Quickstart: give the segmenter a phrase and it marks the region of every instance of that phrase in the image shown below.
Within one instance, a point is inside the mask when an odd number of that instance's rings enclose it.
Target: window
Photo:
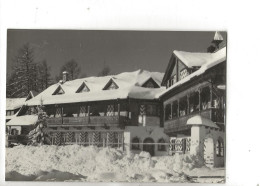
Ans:
[[[149,88],[159,88],[160,86],[155,82],[153,78],[149,78],[145,83],[143,83],[142,87]]]
[[[172,118],[174,118],[178,117],[178,101],[177,100],[173,102],[172,105]]]
[[[166,141],[162,138],[158,140],[158,151],[166,151],[165,142]]]
[[[110,79],[109,81],[103,89],[104,90],[109,90],[118,89],[119,88],[117,84],[112,80],[114,79]]]
[[[167,104],[165,108],[165,119],[166,121],[172,119],[171,110],[171,105],[169,104]]]
[[[140,146],[139,142],[140,144],[138,137],[136,137],[132,139],[132,150],[140,150]]]
[[[83,82],[82,84],[76,92],[77,93],[89,92],[90,90],[87,85]]]
[[[173,77],[173,84],[177,82],[177,76],[175,74]]]
[[[154,88],[154,86],[152,82],[150,80],[146,85],[147,88]]]
[[[55,117],[57,118],[61,117],[62,113],[62,109],[60,107],[56,107],[55,112]]]
[[[190,108],[189,112],[192,113],[198,111],[199,111],[199,92],[195,92],[191,94],[189,98],[189,110]]]
[[[187,96],[186,96],[182,98],[181,97],[179,104],[179,116],[183,116],[187,115],[187,110],[188,106],[187,108],[188,105],[187,100]]]
[[[220,137],[217,141],[216,146],[216,155],[219,157],[223,157],[224,155],[224,143],[222,139]]]
[[[205,110],[211,107],[210,96],[210,88],[208,87],[204,87],[206,88],[203,88],[201,92],[201,96],[202,110]]]
[[[149,116],[156,116],[157,115],[156,108],[157,108],[156,105],[146,105],[146,114]]]
[[[60,95],[65,93],[63,89],[62,89],[60,85],[54,92],[53,95]]]
[[[86,106],[80,106],[80,110],[79,115],[81,117],[85,117],[86,115]]]
[[[114,116],[114,109],[115,111],[114,105],[109,105],[108,104],[107,109],[106,115],[109,116]]]

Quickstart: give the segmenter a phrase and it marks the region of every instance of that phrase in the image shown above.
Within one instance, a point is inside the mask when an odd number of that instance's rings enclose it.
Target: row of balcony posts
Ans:
[[[81,106],[79,106],[79,112],[77,112],[77,115],[83,114],[85,116],[83,117],[88,117],[88,123],[90,120],[90,116],[99,116],[99,111],[94,110],[91,114],[91,107],[89,104],[87,107],[87,112],[81,113]],[[69,115],[65,116],[64,116],[65,112],[64,114],[64,107],[56,105],[55,114],[54,112],[54,117],[60,117],[62,120],[63,122],[63,117],[64,117],[74,117]],[[120,105],[118,102],[117,107],[118,109],[117,110],[118,118],[120,115]],[[127,117],[129,116],[129,112],[127,110]],[[115,113],[115,111],[112,112]],[[84,112],[84,109],[83,110]]]
[[[213,93],[211,85],[206,87],[202,88],[195,92],[188,94],[187,95],[172,102],[164,107],[164,121],[183,116],[193,112],[198,111],[204,110],[207,108],[212,108],[213,102]]]

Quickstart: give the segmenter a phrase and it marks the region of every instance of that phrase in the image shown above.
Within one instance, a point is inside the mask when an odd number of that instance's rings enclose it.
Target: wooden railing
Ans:
[[[87,117],[72,117],[54,118],[48,118],[46,119],[48,126],[56,127],[61,126],[117,126],[115,127],[123,126],[128,122],[128,118],[125,116],[89,116],[91,117],[85,116]]]
[[[200,115],[205,118],[207,118],[213,121],[214,122],[221,122],[224,120],[220,115],[219,110],[212,108],[210,109],[208,109],[191,113],[180,117],[171,119],[164,122],[164,131],[166,134],[169,133],[181,131],[183,131],[191,128],[191,126],[190,125],[186,125],[187,121],[187,120],[196,115]]]

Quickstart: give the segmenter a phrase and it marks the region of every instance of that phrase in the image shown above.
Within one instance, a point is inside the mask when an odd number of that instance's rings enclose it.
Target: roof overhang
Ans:
[[[216,128],[219,128],[214,122],[209,119],[203,117],[199,115],[196,115],[187,120],[187,125],[191,125],[204,126]]]

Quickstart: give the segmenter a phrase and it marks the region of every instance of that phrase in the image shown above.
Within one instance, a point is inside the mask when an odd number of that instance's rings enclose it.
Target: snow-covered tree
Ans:
[[[48,117],[45,111],[44,112],[44,107],[41,100],[41,105],[40,105],[37,107],[38,113],[37,112],[38,118],[38,119],[35,125],[35,128],[29,132],[28,136],[29,140],[28,144],[31,145],[36,145],[51,144],[51,142],[47,132],[47,127],[46,118]]]
[[[26,97],[31,90],[33,90],[37,91],[37,65],[34,61],[33,57],[34,49],[30,47],[29,43],[27,43],[19,50],[17,55],[14,59],[14,61],[13,70],[11,75],[7,82],[7,89],[6,94],[7,92],[7,97]]]

